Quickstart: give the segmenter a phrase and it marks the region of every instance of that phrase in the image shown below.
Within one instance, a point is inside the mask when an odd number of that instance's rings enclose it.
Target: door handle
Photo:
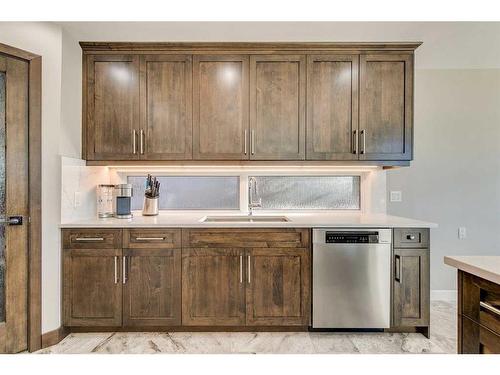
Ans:
[[[240,284],[243,283],[243,255],[240,255],[239,259],[240,275]]]
[[[366,130],[361,130],[360,134],[362,138],[362,149],[360,150],[360,154],[365,154],[366,152]]]
[[[247,136],[247,131],[245,128],[244,133],[244,154],[247,155],[247,145],[248,141]]]
[[[123,256],[122,259],[122,283],[125,284],[126,284],[127,280],[127,263],[126,256]]]
[[[354,130],[353,133],[353,141],[354,145],[353,150],[353,154],[357,154],[358,150],[358,145],[359,141],[357,135],[357,130]]]
[[[255,153],[255,132],[252,128],[251,133],[251,154],[254,155]]]
[[[401,281],[401,258],[399,255],[395,255],[395,280],[400,283]]]
[[[137,132],[134,128],[133,130],[132,133],[132,142],[133,150],[133,154],[137,154],[137,143],[136,145]]]
[[[117,284],[118,284],[119,280],[118,279],[118,256],[114,256],[114,283]]]
[[[485,302],[481,301],[480,302],[480,306],[497,315],[500,316],[500,309],[497,308]]]
[[[251,282],[251,257],[249,254],[247,257],[248,276],[247,274],[248,278],[248,284],[252,283]]]
[[[140,131],[140,153],[141,155],[144,154],[145,144],[145,136],[144,131],[142,128]]]
[[[18,216],[0,217],[0,226],[1,224],[12,225],[22,225],[23,223],[23,216],[20,216],[16,215]]]

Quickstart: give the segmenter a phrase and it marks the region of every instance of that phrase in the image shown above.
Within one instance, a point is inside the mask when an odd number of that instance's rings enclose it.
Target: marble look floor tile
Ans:
[[[91,351],[114,335],[113,333],[74,333],[69,335],[58,344],[39,351],[36,353],[45,354],[63,354],[67,353],[72,354],[87,354],[93,352]]]
[[[349,334],[339,333],[325,333],[315,332],[309,334],[315,351],[315,353],[326,354],[355,354],[360,353],[359,349],[355,346],[353,340]]]

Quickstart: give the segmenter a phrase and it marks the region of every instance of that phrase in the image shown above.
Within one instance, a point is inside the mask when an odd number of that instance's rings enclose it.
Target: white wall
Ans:
[[[42,56],[42,333],[58,328],[60,323],[60,238],[58,226],[60,221],[60,165],[59,154],[61,119],[61,96],[62,34],[61,29],[58,25],[47,23],[14,23],[0,22],[0,42],[6,44],[23,49]]]

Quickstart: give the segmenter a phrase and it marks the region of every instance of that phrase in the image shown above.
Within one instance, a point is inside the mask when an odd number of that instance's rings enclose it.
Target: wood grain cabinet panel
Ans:
[[[357,160],[359,147],[358,138],[358,79],[359,55],[309,55],[307,66],[307,155],[306,160]]]
[[[120,282],[121,276],[119,264],[121,257],[121,249],[64,249],[64,326],[120,326],[122,322],[122,287]]]
[[[137,147],[139,127],[139,55],[87,55],[87,95],[86,99],[87,105],[86,117],[87,127],[87,159],[92,160],[129,160],[138,159],[140,155]]]
[[[188,249],[182,248],[182,270],[183,274],[182,297],[182,324],[200,326],[240,326],[245,324],[245,292],[243,258],[244,253],[242,249],[218,248],[192,248]]]
[[[141,106],[141,130],[139,147],[142,159],[151,160],[175,160],[192,159],[192,55],[145,55],[140,57]]]
[[[360,160],[412,160],[412,155],[413,90],[413,55],[393,55],[389,54],[379,55],[366,54],[360,56],[360,92],[359,115],[360,143]]]
[[[177,326],[181,324],[181,249],[160,249],[149,248],[145,249],[123,249],[124,274],[123,285],[123,326]]]
[[[394,249],[393,299],[393,317],[395,326],[428,326],[430,317],[429,292],[429,249]]]
[[[217,160],[239,160],[248,159],[249,155],[248,146],[248,98],[249,94],[248,87],[248,56],[242,55],[195,55],[193,63],[193,151],[194,159]]]
[[[257,160],[301,160],[305,158],[305,129],[306,61],[305,55],[261,55],[250,57],[250,159]]]
[[[266,326],[277,325],[304,326],[308,325],[310,304],[309,294],[310,288],[310,274],[309,249],[300,248],[294,249],[272,248],[268,249],[250,249],[247,253],[248,270],[246,292],[246,325],[262,325]]]

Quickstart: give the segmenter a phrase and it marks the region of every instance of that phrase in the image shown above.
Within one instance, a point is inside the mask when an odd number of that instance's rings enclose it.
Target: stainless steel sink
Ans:
[[[245,215],[247,216],[207,216],[202,219],[202,222],[236,222],[249,223],[256,222],[254,223],[267,222],[289,222],[290,220],[285,216],[251,216]]]

